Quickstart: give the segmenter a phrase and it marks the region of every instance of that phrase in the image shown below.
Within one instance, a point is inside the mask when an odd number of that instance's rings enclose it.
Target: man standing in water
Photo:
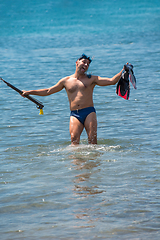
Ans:
[[[51,87],[46,89],[23,91],[23,96],[29,95],[33,95],[46,96],[53,94],[60,91],[64,88],[67,92],[70,105],[71,114],[70,117],[70,129],[71,141],[72,145],[79,144],[81,133],[85,127],[88,137],[88,143],[93,144],[97,144],[97,122],[96,113],[93,102],[93,90],[96,85],[101,86],[115,85],[119,80],[121,76],[123,69],[117,74],[111,78],[103,78],[98,76],[94,76],[88,75],[86,73],[92,60],[84,54],[76,61],[76,69],[74,74],[61,79],[58,83]]]

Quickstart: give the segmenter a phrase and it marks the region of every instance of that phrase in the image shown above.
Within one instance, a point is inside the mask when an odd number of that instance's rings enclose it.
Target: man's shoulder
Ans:
[[[65,82],[71,78],[71,76],[67,76],[65,77],[60,80],[61,82]]]
[[[98,78],[98,76],[89,74],[87,74],[87,76],[90,80],[91,78],[92,83],[95,83],[95,85]]]

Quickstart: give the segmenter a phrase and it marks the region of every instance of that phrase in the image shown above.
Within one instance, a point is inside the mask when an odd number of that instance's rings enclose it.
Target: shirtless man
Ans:
[[[105,86],[112,85],[116,84],[119,80],[121,76],[123,69],[117,74],[111,78],[103,78],[99,76],[95,76],[87,75],[86,73],[92,60],[84,54],[76,61],[76,69],[74,74],[61,79],[58,83],[51,87],[46,89],[23,91],[23,96],[28,95],[32,95],[47,96],[55,93],[61,91],[64,87],[67,92],[70,106],[71,113],[70,118],[70,129],[71,141],[72,145],[79,144],[81,133],[85,127],[88,137],[88,144],[97,144],[97,122],[96,113],[93,102],[93,90],[96,85],[101,86]]]

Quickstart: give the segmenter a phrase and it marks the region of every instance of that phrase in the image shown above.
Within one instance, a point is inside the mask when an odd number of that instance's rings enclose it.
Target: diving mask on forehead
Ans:
[[[80,58],[79,59],[79,60],[84,59],[88,59],[90,64],[92,61],[92,59],[84,54],[82,54]]]

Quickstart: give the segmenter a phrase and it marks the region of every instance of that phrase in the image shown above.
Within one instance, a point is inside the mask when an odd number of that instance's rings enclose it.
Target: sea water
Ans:
[[[82,134],[80,145],[75,147],[70,146],[69,123],[70,112],[67,96],[65,90],[47,97],[35,97],[44,104],[44,115],[40,115],[34,103],[22,97],[1,81],[0,86],[0,209],[0,236],[1,240],[70,239],[105,239],[158,240],[160,235],[160,97],[160,2],[155,0],[149,1],[135,1],[81,0],[30,0],[26,1],[18,0],[0,0],[0,77],[23,90],[46,88],[53,85],[62,78],[74,73],[76,60],[83,52],[94,59],[87,72],[104,77],[112,77],[121,70],[126,62],[134,64],[134,72],[137,79],[137,91],[131,84],[130,100],[125,100],[116,95],[116,86],[100,87],[95,87],[94,94],[94,102],[97,114],[98,126],[98,144],[94,146],[88,145],[85,130]]]

